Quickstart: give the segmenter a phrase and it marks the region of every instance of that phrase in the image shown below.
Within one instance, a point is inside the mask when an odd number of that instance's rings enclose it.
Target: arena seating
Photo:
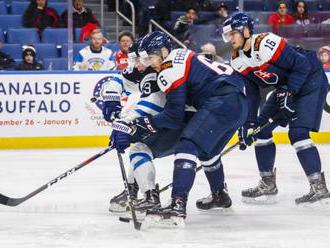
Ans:
[[[61,28],[48,28],[42,33],[41,40],[36,30],[28,28],[23,28],[22,21],[22,15],[29,4],[29,0],[0,0],[0,41],[4,42],[2,51],[9,54],[15,59],[21,59],[22,45],[31,43],[36,46],[38,59],[47,64],[44,68],[48,68],[50,61],[53,69],[66,68],[67,64],[66,60],[67,54],[67,29]],[[330,0],[306,0],[309,10],[309,17],[313,24],[303,27],[295,25],[279,27],[279,34],[287,39],[293,44],[316,50],[322,45],[329,45],[330,35],[330,24],[319,24],[330,18]],[[192,45],[198,50],[202,44],[209,41],[215,44],[219,55],[229,59],[230,54],[228,44],[223,43],[221,35],[222,28],[217,27],[212,23],[216,16],[215,11],[200,11],[199,16],[202,24],[198,25],[192,25],[189,30],[191,33]],[[255,21],[255,33],[272,31],[272,27],[267,24],[267,20],[272,11],[276,11],[277,5],[277,1],[273,0],[244,0],[244,8],[247,14],[253,17]],[[210,0],[215,9],[220,3],[224,3],[228,6],[230,15],[238,11],[238,0]],[[48,0],[48,6],[53,7],[60,16],[67,7],[67,3],[63,0]],[[88,45],[79,41],[81,30],[77,28],[74,32],[74,37],[73,52],[75,56],[80,49]],[[179,16],[184,15],[185,11],[172,11],[170,17],[169,26],[173,27],[176,20]],[[119,48],[117,42],[105,45],[116,52]],[[292,1],[287,1],[289,5],[291,11],[293,7]]]

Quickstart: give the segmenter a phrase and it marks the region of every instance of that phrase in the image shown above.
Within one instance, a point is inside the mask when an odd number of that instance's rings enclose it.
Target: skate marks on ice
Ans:
[[[189,198],[187,210],[188,214],[184,229],[147,228],[139,232],[135,231],[132,224],[118,222],[118,215],[111,215],[108,211],[110,197],[122,190],[123,186],[116,156],[112,154],[95,162],[67,180],[15,208],[0,206],[0,247],[12,248],[77,247],[118,247],[175,248],[179,247],[190,248],[210,247],[249,248],[283,248],[292,247],[329,248],[330,212],[327,208],[317,210],[313,207],[297,207],[293,200],[301,194],[306,193],[309,189],[297,160],[291,147],[278,148],[278,203],[273,205],[248,205],[241,202],[241,190],[245,187],[254,184],[258,179],[252,150],[244,152],[236,152],[224,159],[228,189],[234,203],[230,211],[221,211],[203,212],[196,209],[195,201],[210,193],[203,171],[196,176],[196,182]],[[65,169],[71,167],[90,155],[98,151],[98,149],[78,149],[73,150],[5,151],[0,151],[0,191],[14,197],[19,197]],[[157,175],[162,186],[168,183],[172,176],[172,157],[156,161]],[[329,146],[320,149],[327,180],[330,175],[330,154],[326,156]],[[169,191],[161,196],[165,204],[169,197]]]

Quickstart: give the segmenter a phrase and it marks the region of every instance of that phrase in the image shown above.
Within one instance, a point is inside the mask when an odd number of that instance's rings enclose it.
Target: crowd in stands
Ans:
[[[148,32],[148,21],[153,18],[175,36],[189,48],[204,53],[203,49],[208,49],[209,55],[224,62],[230,58],[230,49],[222,40],[222,24],[234,13],[239,11],[239,0],[131,0],[134,4],[136,11],[137,36],[141,36]],[[274,32],[286,38],[292,43],[308,49],[319,50],[320,60],[325,64],[325,68],[329,69],[330,11],[330,1],[324,0],[309,0],[305,1],[293,0],[284,1],[280,0],[245,0],[243,8],[255,21],[255,33],[266,32]],[[58,13],[47,0],[32,0],[22,16],[22,26],[35,29],[41,41],[45,42],[46,31],[55,28],[67,28],[68,11]],[[74,32],[76,42],[84,43],[91,40],[92,32],[101,28],[99,22],[91,10],[84,6],[84,0],[73,0],[72,10],[73,14],[73,27],[80,32]],[[133,42],[134,36],[129,32],[122,32],[118,39],[116,49],[113,53],[113,59],[119,71],[127,67],[127,53],[129,45]],[[18,68],[44,68],[41,66],[17,66],[11,56],[2,51],[0,55],[0,70]],[[29,56],[22,56],[22,63],[32,64],[25,57],[33,57],[33,63],[37,62],[36,56],[38,48],[29,45],[30,49],[24,52]],[[128,16],[131,14],[126,2],[121,0],[122,5],[120,7],[122,12]],[[108,40],[102,34],[102,47],[109,49]],[[114,0],[108,0],[109,10],[115,11]],[[79,57],[79,50],[84,49],[84,46],[91,47],[92,45],[82,45],[73,52]],[[34,43],[29,40],[24,45]],[[8,33],[8,38],[4,37],[4,41],[10,38]],[[67,52],[62,52],[63,57]],[[84,65],[79,67],[84,69]]]

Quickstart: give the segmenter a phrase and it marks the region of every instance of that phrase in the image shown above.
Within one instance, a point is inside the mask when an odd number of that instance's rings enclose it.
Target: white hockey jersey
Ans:
[[[76,70],[91,70],[95,71],[100,70],[111,70],[115,69],[116,65],[114,54],[111,49],[105,48],[107,47],[102,47],[102,49],[100,52],[96,52],[91,50],[90,46],[87,46],[79,51],[79,53],[75,56],[74,60],[73,69]]]
[[[149,115],[155,115],[159,113],[163,110],[166,100],[166,95],[159,88],[157,84],[157,73],[149,67],[144,73],[139,73],[136,69],[132,68],[126,68],[120,77],[115,77],[104,86],[104,98],[113,99],[119,99],[126,95],[128,96],[127,102],[125,104],[121,113],[121,120],[122,120],[128,123],[139,117]]]

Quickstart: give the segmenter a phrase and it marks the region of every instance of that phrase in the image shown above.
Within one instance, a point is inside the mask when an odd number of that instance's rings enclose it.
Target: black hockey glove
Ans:
[[[293,100],[293,94],[290,92],[286,90],[282,89],[277,89],[275,93],[276,99],[276,101],[280,109],[282,117],[288,120],[292,120],[290,119],[294,116],[295,112]]]
[[[133,121],[134,128],[133,126],[134,132],[133,130],[134,134],[133,135],[135,140],[139,141],[144,140],[149,137],[149,136],[158,132],[160,130],[152,123],[151,118],[152,117],[146,116],[144,117],[140,117]]]
[[[246,146],[251,146],[256,139],[256,137],[252,135],[251,135],[253,131],[256,127],[256,124],[253,122],[248,122],[238,129],[238,136],[240,144],[239,147],[240,150],[244,150],[248,147]]]
[[[131,139],[131,136],[133,131],[131,127],[126,123],[121,121],[117,121],[112,124],[112,128],[113,130],[110,137],[110,141],[109,146],[118,150],[119,152],[124,153],[125,149],[129,147]]]

